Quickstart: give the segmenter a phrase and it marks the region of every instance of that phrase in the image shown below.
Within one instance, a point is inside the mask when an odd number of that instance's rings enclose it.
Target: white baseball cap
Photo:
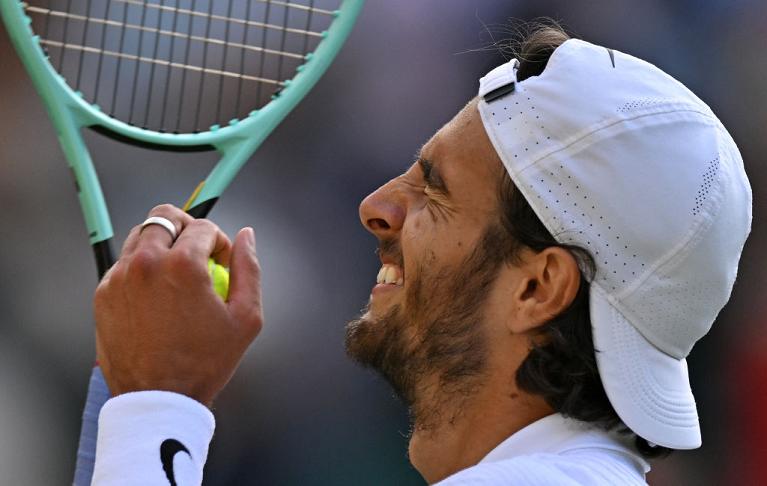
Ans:
[[[706,334],[731,294],[742,249],[751,226],[751,190],[737,146],[710,108],[680,83],[650,63],[616,51],[571,38],[554,50],[543,73],[520,82],[516,81],[516,59],[491,70],[480,82],[478,106],[484,127],[513,182],[557,242],[583,246],[595,257],[597,271],[590,287],[590,310],[598,370],[609,400],[624,423],[635,433],[654,444],[677,449],[693,449],[701,445],[699,420],[688,377],[686,359],[695,342]]]

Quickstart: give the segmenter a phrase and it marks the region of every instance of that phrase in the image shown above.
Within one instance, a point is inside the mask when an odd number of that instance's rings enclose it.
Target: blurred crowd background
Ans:
[[[264,275],[266,326],[216,407],[218,425],[206,470],[205,485],[418,485],[424,482],[407,461],[407,414],[381,379],[349,363],[343,351],[343,326],[365,303],[379,267],[374,240],[358,222],[357,205],[365,195],[406,168],[423,142],[476,94],[478,78],[504,59],[497,50],[481,48],[509,34],[508,20],[548,16],[562,21],[576,36],[643,57],[682,81],[714,109],[740,146],[754,191],[754,224],[731,301],[711,331],[693,350],[689,362],[705,440],[700,450],[676,453],[655,465],[649,482],[661,485],[767,484],[767,316],[765,266],[767,239],[764,227],[767,138],[767,3],[761,0],[583,0],[369,0],[346,47],[318,86],[266,142],[210,215],[231,236],[243,225],[255,227]],[[67,484],[72,476],[81,411],[94,352],[91,301],[96,272],[69,173],[51,125],[4,32],[0,29],[0,408],[0,484],[30,485]],[[182,202],[213,161],[210,154],[192,157],[129,149],[97,135],[87,136],[107,195],[120,243],[151,207],[160,202]]]

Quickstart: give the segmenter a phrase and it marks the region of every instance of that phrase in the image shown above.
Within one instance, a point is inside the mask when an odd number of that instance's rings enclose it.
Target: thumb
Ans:
[[[261,270],[256,254],[255,237],[253,229],[249,227],[241,229],[236,236],[232,249],[230,264],[230,282],[228,300],[228,306],[231,314],[239,321],[245,331],[253,336],[259,332],[263,322],[261,291]]]

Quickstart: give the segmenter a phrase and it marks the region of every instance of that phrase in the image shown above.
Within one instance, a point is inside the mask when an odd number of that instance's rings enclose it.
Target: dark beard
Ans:
[[[409,408],[414,426],[420,430],[429,429],[440,423],[454,421],[460,413],[464,403],[482,383],[487,362],[488,348],[483,323],[483,308],[508,249],[508,238],[502,228],[494,225],[486,231],[476,248],[460,265],[432,270],[428,262],[408,271],[408,292],[405,299],[408,315],[404,314],[401,306],[395,306],[385,315],[374,319],[367,314],[347,324],[346,341],[347,354],[358,363],[379,372]]]

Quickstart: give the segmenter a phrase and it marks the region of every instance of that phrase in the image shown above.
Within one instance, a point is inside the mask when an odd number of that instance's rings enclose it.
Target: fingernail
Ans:
[[[255,251],[255,236],[254,231],[252,227],[248,227],[247,229],[246,227],[247,235],[247,240],[251,248],[251,249]]]

